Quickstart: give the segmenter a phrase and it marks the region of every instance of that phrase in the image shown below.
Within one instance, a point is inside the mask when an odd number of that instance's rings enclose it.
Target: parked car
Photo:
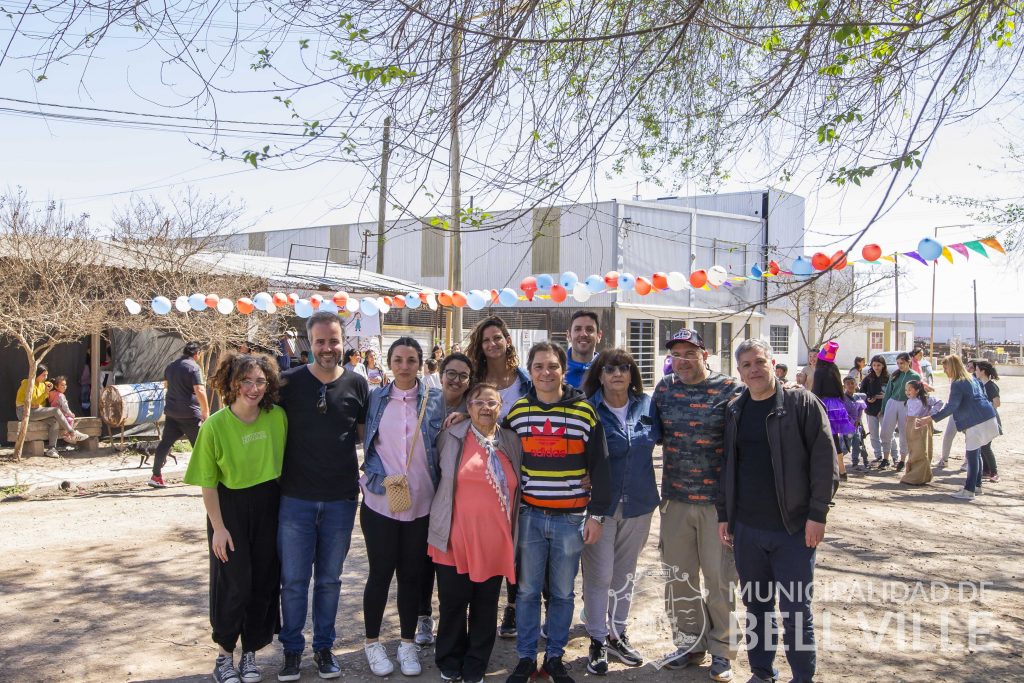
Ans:
[[[924,381],[929,385],[933,385],[933,377],[932,368],[929,360],[925,358],[921,360],[921,374]],[[884,358],[890,375],[897,370],[896,359],[900,352],[887,352],[879,354]]]

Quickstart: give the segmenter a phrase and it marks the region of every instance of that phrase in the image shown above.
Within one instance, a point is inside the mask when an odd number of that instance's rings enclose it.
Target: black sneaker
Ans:
[[[323,679],[331,679],[340,677],[341,671],[338,661],[329,647],[314,652],[313,657],[318,669],[319,677]]]
[[[285,663],[279,671],[276,678],[280,681],[295,681],[300,679],[301,675],[301,652],[296,652],[284,651],[284,657]]]
[[[896,465],[895,467],[895,471],[898,472],[902,472],[904,469],[905,463],[905,459],[901,459]]]
[[[887,469],[890,465],[890,463],[888,459],[884,459],[879,463],[878,468],[879,471]]]
[[[706,658],[706,652],[692,652],[681,648],[674,653],[670,654],[662,663],[665,668],[674,670],[686,668],[692,666],[698,666],[702,664]]]
[[[609,655],[616,658],[625,665],[631,667],[637,667],[642,666],[644,661],[642,655],[632,647],[625,632],[617,639],[613,639],[609,636],[607,644],[607,650]]]
[[[517,636],[516,613],[516,608],[512,605],[508,605],[505,609],[501,623],[498,630],[498,635],[503,638],[513,638]]]
[[[536,660],[529,658],[521,658],[513,671],[506,680],[506,683],[527,683],[533,679],[537,673]]]
[[[596,639],[591,638],[588,657],[587,670],[589,673],[600,676],[605,676],[608,672],[608,661],[605,643]]]
[[[545,657],[543,665],[540,671],[541,675],[544,675],[551,679],[552,683],[575,683],[574,679],[568,674],[568,670],[563,662],[561,657]]]
[[[234,664],[231,655],[219,655],[216,659],[213,677],[216,683],[241,683],[240,675]]]

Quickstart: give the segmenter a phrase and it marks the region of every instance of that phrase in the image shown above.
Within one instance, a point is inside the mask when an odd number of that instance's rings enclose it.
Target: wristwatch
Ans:
[[[605,520],[605,516],[603,515],[589,515],[589,519],[591,519],[603,525],[603,524]]]

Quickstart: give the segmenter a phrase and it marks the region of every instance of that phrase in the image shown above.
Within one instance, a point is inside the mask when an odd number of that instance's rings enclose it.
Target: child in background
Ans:
[[[441,390],[441,386],[440,377],[438,371],[438,361],[432,358],[425,360],[424,367],[423,379],[425,387]]]
[[[65,417],[70,425],[74,428],[75,416],[69,406],[65,393],[67,389],[67,380],[65,376],[57,376],[52,381],[52,388],[48,394],[48,404],[52,407],[57,408]]]
[[[805,389],[809,389],[808,384],[808,380],[806,372],[802,370],[796,373],[795,378],[794,387],[800,387]]]
[[[933,454],[933,433],[930,420],[922,423],[918,418],[933,415],[942,409],[943,402],[929,395],[923,382],[919,380],[910,380],[904,389],[907,396],[907,418],[905,424],[900,426],[906,430],[909,453],[907,461],[906,472],[900,482],[911,485],[923,485],[932,480],[931,462]]]
[[[825,407],[837,453],[837,460],[841,481],[847,481],[844,455],[847,451],[845,437],[854,433],[856,429],[845,406],[842,376],[835,362],[839,347],[837,342],[829,341],[820,349],[814,366],[811,390]]]
[[[844,436],[845,445],[851,454],[851,468],[858,471],[865,471],[869,469],[867,451],[863,439],[862,416],[867,407],[866,396],[861,393],[857,393],[857,379],[853,376],[847,376],[843,381],[844,392],[843,401],[855,429],[853,433]],[[858,466],[858,455],[862,463]]]

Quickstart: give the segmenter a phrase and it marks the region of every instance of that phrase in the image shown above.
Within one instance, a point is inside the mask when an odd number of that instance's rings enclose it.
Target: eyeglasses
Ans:
[[[460,382],[468,382],[470,378],[470,374],[463,372],[461,373],[451,369],[447,369],[444,373],[445,378],[451,380],[456,380]]]
[[[626,364],[614,365],[604,365],[602,369],[605,375],[610,375],[614,374],[617,372],[624,374],[631,374],[632,366],[627,363]]]
[[[265,389],[268,383],[264,378],[260,380],[242,380],[240,383],[241,387],[245,389],[250,390],[254,388],[261,389]]]
[[[476,408],[485,408],[494,409],[500,406],[500,401],[492,399],[487,400],[479,399],[475,399],[468,402],[469,406]]]
[[[320,414],[326,414],[327,410],[327,385],[321,385],[319,392],[319,396],[317,404],[317,409]]]

